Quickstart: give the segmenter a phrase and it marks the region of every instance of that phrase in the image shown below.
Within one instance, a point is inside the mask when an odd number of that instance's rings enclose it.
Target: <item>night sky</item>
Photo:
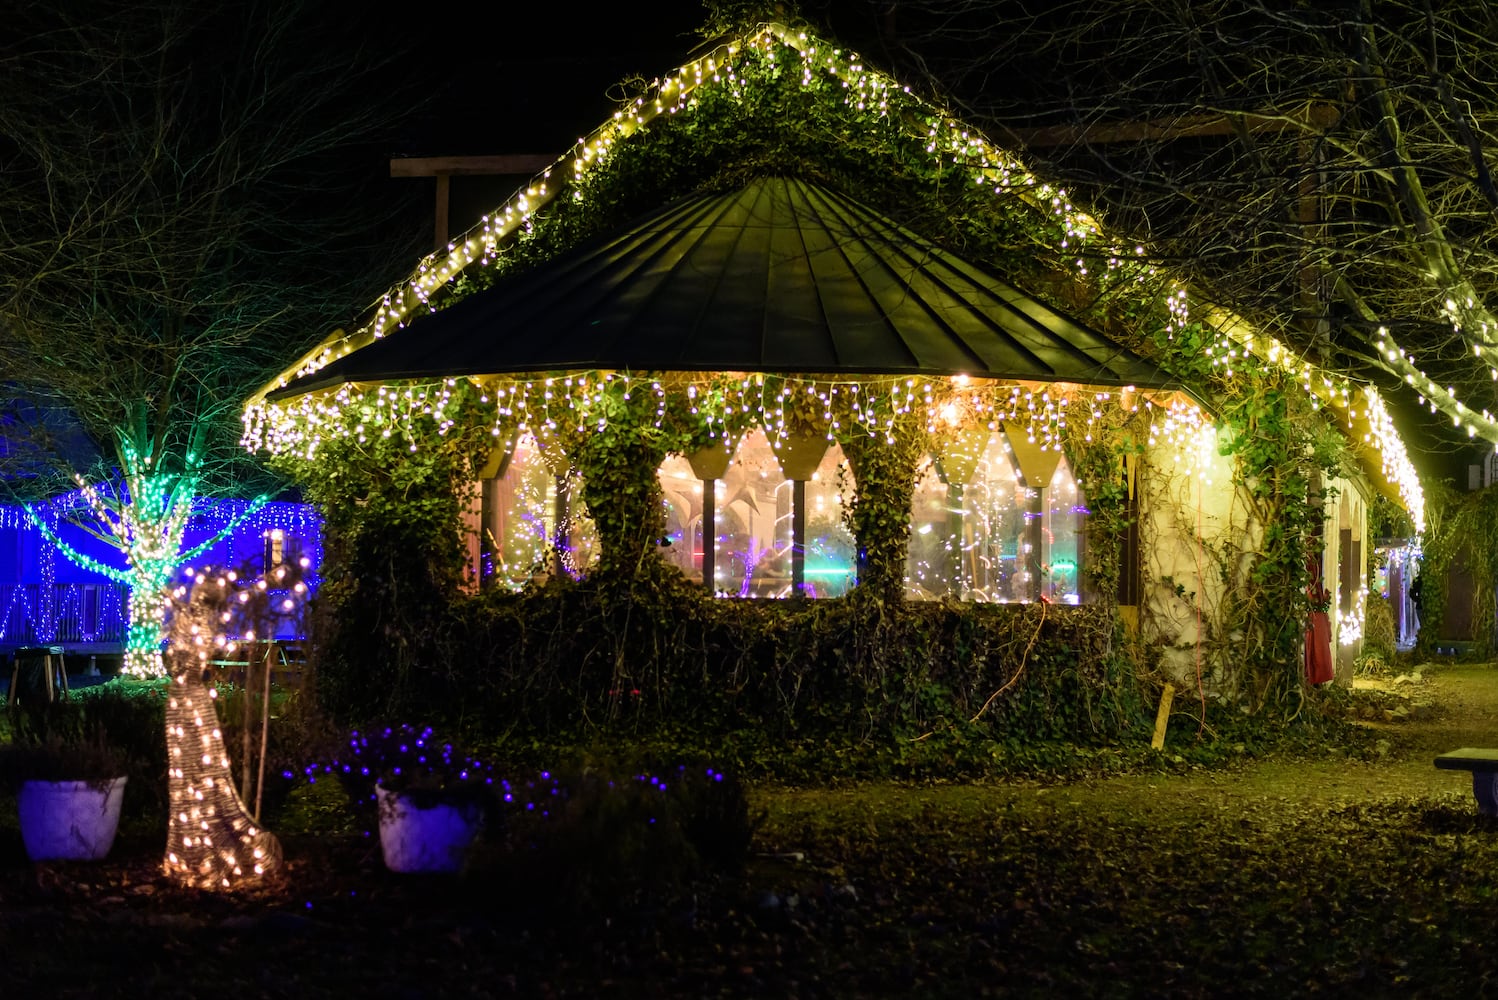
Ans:
[[[362,26],[374,43],[403,53],[387,71],[392,84],[424,95],[424,103],[379,145],[358,152],[368,161],[360,169],[380,175],[374,187],[400,215],[407,230],[421,228],[420,250],[429,249],[435,184],[430,179],[389,178],[390,157],[504,154],[559,154],[603,121],[627,92],[620,82],[634,76],[650,80],[682,64],[703,41],[698,31],[707,14],[700,0],[672,0],[648,5],[622,4],[503,22],[494,20],[494,6],[445,8],[444,17],[414,24],[386,22]],[[884,43],[894,20],[870,0],[809,0],[799,6],[807,18],[878,65],[902,75],[902,54]],[[528,174],[502,177],[461,177],[451,180],[449,233],[459,234],[501,203],[530,178]],[[1464,483],[1470,451],[1457,445],[1433,449],[1415,448],[1413,456],[1426,475],[1453,476]],[[1401,407],[1400,424],[1410,429],[1425,424],[1425,414],[1393,393],[1390,404]],[[352,41],[371,44],[356,34]]]
[[[391,156],[422,156],[560,153],[604,121],[626,93],[620,82],[635,77],[651,80],[685,63],[694,50],[705,43],[698,30],[708,16],[701,0],[671,0],[647,5],[623,4],[574,12],[558,21],[538,20],[515,30],[465,30],[462,20],[422,27],[416,40],[402,31],[392,37],[409,53],[391,72],[408,80],[430,81],[432,101],[390,139]],[[495,178],[455,178],[452,187],[451,229],[454,234],[477,222],[482,214],[504,202],[528,176]],[[815,1],[801,8],[815,23],[831,23],[834,30],[867,37],[874,22],[859,3]],[[413,184],[424,192],[424,203],[429,209],[433,181],[404,179],[390,181],[393,197],[407,198]],[[376,33],[389,38],[393,25],[379,25]]]

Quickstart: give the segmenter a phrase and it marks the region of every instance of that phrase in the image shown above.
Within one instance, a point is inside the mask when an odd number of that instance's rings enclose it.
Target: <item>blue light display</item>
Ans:
[[[0,506],[0,646],[51,644],[114,647],[123,645],[126,627],[126,588],[104,573],[70,562],[32,521],[24,508]],[[244,520],[207,548],[194,561],[199,564],[230,567],[259,566],[269,557],[294,562],[304,557],[309,560],[307,586],[315,592],[322,553],[322,519],[310,505],[290,502],[268,502],[246,515],[250,501],[198,498],[188,522],[183,548],[187,552],[224,531],[238,517]],[[76,491],[34,508],[61,541],[102,566],[124,568],[124,556],[119,550],[72,523],[71,517],[87,518],[88,507]]]

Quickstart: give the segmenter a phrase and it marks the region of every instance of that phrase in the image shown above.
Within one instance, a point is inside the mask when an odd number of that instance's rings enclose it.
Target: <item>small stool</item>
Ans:
[[[27,697],[42,696],[50,703],[61,697],[66,699],[69,694],[64,662],[64,649],[60,646],[19,647],[14,654],[14,662],[9,691],[9,704],[17,704],[21,699],[21,687],[25,684]]]

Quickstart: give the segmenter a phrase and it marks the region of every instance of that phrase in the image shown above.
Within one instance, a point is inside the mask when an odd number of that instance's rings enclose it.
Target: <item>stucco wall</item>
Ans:
[[[1159,645],[1161,670],[1179,685],[1195,689],[1199,681],[1209,697],[1231,683],[1233,639],[1221,617],[1226,576],[1245,572],[1263,534],[1240,491],[1231,483],[1232,461],[1218,454],[1215,432],[1209,432],[1188,450],[1161,441],[1149,447],[1137,477],[1141,515],[1140,551],[1143,586],[1139,615],[1142,638]],[[1322,579],[1331,596],[1332,649],[1339,683],[1350,683],[1355,658],[1360,654],[1369,550],[1366,534],[1369,488],[1359,479],[1339,477],[1330,480],[1321,558]]]
[[[1206,430],[1186,449],[1161,441],[1148,447],[1135,482],[1140,502],[1140,552],[1143,581],[1140,612],[1141,636],[1161,648],[1160,668],[1178,684],[1195,689],[1199,680],[1210,696],[1217,686],[1203,639],[1220,632],[1219,613],[1223,592],[1223,561],[1228,539],[1243,538],[1251,545],[1260,536],[1260,527],[1252,522],[1231,481],[1232,462],[1218,453],[1216,430]]]

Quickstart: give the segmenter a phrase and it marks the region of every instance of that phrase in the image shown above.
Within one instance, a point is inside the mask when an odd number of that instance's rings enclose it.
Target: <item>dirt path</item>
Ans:
[[[854,818],[879,809],[881,800],[902,799],[901,812],[925,807],[958,811],[1008,809],[1058,814],[1093,813],[1131,824],[1176,827],[1211,821],[1236,813],[1259,822],[1296,822],[1308,814],[1333,807],[1448,794],[1470,797],[1471,779],[1466,772],[1435,770],[1433,760],[1438,753],[1465,746],[1498,746],[1498,664],[1425,664],[1418,668],[1420,681],[1399,687],[1436,706],[1429,715],[1399,723],[1365,723],[1379,735],[1387,752],[1374,760],[1358,760],[1334,750],[1323,760],[1258,759],[1233,770],[1169,774],[1134,774],[1053,787],[1003,783],[981,786],[981,791],[966,785],[910,788],[871,783],[844,790],[780,790],[771,797],[771,810],[787,817],[804,817],[819,810]]]
[[[1262,760],[1229,773],[1209,773],[1167,777],[1134,775],[1092,783],[1064,797],[1084,801],[1092,796],[1107,800],[1137,790],[1145,813],[1163,810],[1211,811],[1238,802],[1245,808],[1270,804],[1314,808],[1402,797],[1469,792],[1471,778],[1464,772],[1435,770],[1432,759],[1441,752],[1465,746],[1498,746],[1498,664],[1427,664],[1417,669],[1422,679],[1405,690],[1414,689],[1419,700],[1435,702],[1436,710],[1427,716],[1398,723],[1366,723],[1387,741],[1387,755],[1368,762],[1333,753],[1319,761]]]
[[[1435,755],[1464,746],[1498,746],[1498,665],[1423,665],[1419,682],[1397,685],[1436,707],[1405,721],[1370,724],[1381,753],[1366,761],[1330,749],[1323,760],[1273,756],[1226,770],[1132,775],[1046,787],[1007,782],[922,786],[869,783],[837,790],[786,790],[765,796],[770,815],[760,846],[798,864],[755,873],[777,898],[847,897],[847,917],[819,911],[804,924],[837,969],[865,969],[855,994],[880,992],[903,975],[918,977],[900,995],[974,996],[984,989],[1029,996],[1254,996],[1320,995],[1467,997],[1498,994],[1498,957],[1483,950],[1498,892],[1498,826],[1475,810],[1468,774],[1434,769]],[[842,948],[840,935],[868,946]]]

